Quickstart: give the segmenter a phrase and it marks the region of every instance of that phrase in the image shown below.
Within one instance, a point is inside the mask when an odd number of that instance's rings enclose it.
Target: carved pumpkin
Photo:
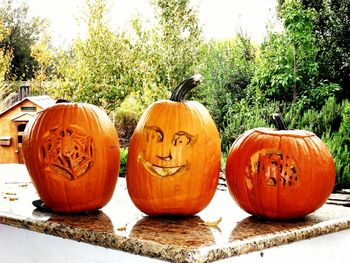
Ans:
[[[118,137],[115,128],[106,114],[96,106],[80,103],[59,103],[38,113],[35,119],[27,124],[23,138],[23,151],[27,168],[40,197],[47,207],[57,212],[66,213],[72,213],[95,210],[101,208],[111,199],[117,180],[119,169],[120,154]]]
[[[335,182],[335,166],[332,157],[325,144],[313,133],[301,130],[288,130],[280,116],[275,114],[273,118],[279,129],[260,128],[249,130],[242,135],[233,143],[227,159],[226,168],[226,178],[231,195],[242,209],[251,214],[269,218],[284,219],[301,217],[313,212],[324,204],[331,193]]]
[[[183,101],[184,95],[191,89],[199,84],[201,79],[201,75],[195,75],[180,84],[172,94],[170,100],[157,101],[148,107],[143,114],[138,123],[131,140],[128,154],[126,180],[129,194],[133,202],[140,210],[149,215],[194,215],[208,205],[214,195],[218,182],[220,167],[220,138],[215,124],[206,108],[198,102],[192,101]]]

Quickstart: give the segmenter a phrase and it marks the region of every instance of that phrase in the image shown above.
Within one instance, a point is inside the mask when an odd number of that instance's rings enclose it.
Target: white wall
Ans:
[[[109,249],[84,243],[35,232],[0,224],[0,263],[78,263],[76,262],[92,263],[147,262],[163,262],[156,259],[132,254],[117,250]],[[314,262],[321,263],[346,263],[350,262],[350,229],[306,240],[247,254],[218,261],[222,263],[227,262],[244,263],[248,262],[269,263],[290,263]]]
[[[3,263],[84,263],[108,263],[131,262],[141,263],[154,262],[163,262],[155,259],[132,254],[117,250],[109,249],[84,243],[57,237],[1,224],[0,225],[0,262]]]

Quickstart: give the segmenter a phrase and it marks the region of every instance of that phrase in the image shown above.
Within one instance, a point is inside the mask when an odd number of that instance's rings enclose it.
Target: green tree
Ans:
[[[293,102],[295,102],[298,94],[298,88],[302,93],[302,86],[310,86],[310,82],[318,75],[318,64],[315,59],[316,51],[316,45],[315,47],[316,39],[313,30],[312,20],[315,14],[311,9],[304,10],[299,0],[289,0],[283,5],[281,11],[281,15],[284,21],[284,27],[291,43],[293,52],[293,84],[292,86]]]
[[[342,97],[350,98],[350,24],[350,0],[338,0],[334,1],[324,0],[317,1],[313,0],[301,0],[304,10],[315,9],[313,23],[313,31],[315,35],[317,48],[316,59],[319,63],[318,69],[319,75],[319,79],[328,81],[330,83],[336,83],[340,85],[342,89]],[[279,8],[280,10],[286,0],[279,0]]]
[[[98,105],[111,112],[118,108],[127,96],[131,95],[137,98],[143,108],[155,100],[167,97],[167,92],[174,87],[183,79],[194,72],[200,61],[199,51],[200,37],[200,30],[195,12],[189,7],[188,0],[184,1],[173,0],[169,1],[158,0],[155,4],[155,8],[157,12],[156,19],[158,23],[151,28],[144,28],[142,18],[138,17],[132,21],[132,32],[112,32],[105,20],[107,11],[106,2],[101,0],[86,0],[87,12],[85,21],[88,29],[86,39],[77,38],[69,52],[62,52],[55,61],[56,78],[61,88],[51,90],[54,97],[60,96],[76,101],[84,101]]]
[[[6,48],[3,46],[1,47],[0,45],[0,82],[3,82],[10,69],[10,66],[12,58],[12,51],[10,48],[10,50]],[[2,20],[0,16],[0,43],[7,37],[9,33],[9,29],[5,27],[3,20]]]
[[[281,33],[270,33],[268,38],[261,48],[261,56],[258,65],[257,71],[252,84],[257,87],[264,97],[286,101],[294,101],[299,97],[313,84],[314,80],[318,73],[318,64],[315,58],[316,49],[315,42],[315,36],[312,29],[312,20],[315,13],[310,10],[303,10],[299,0],[287,0],[283,5],[280,13],[282,18],[285,31]]]
[[[32,18],[28,16],[28,10],[29,6],[23,2],[16,8],[14,0],[2,0],[0,7],[0,16],[3,21],[5,28],[10,31],[5,38],[0,43],[0,47],[8,50],[12,50],[13,56],[10,69],[7,75],[7,79],[14,79],[21,80],[32,79],[37,63],[31,55],[31,47],[39,38],[40,33],[44,31],[46,24],[43,19],[36,17]]]
[[[36,69],[34,73],[34,78],[31,85],[31,92],[34,94],[47,94],[49,87],[47,86],[51,85],[50,81],[52,77],[53,67],[54,69],[54,63],[55,51],[51,44],[51,39],[50,35],[45,32],[41,37],[31,48],[31,56],[36,60],[37,64]]]
[[[316,35],[315,35],[312,22],[315,16],[315,11],[312,9],[304,9],[300,0],[287,0],[280,8],[280,14],[283,21],[285,31],[281,33],[270,33],[269,37],[265,43],[261,46],[261,55],[258,63],[257,70],[252,83],[251,96],[257,93],[260,98],[265,98],[287,102],[294,102],[298,99],[306,100],[309,106],[321,107],[327,98],[334,95],[339,89],[338,85],[328,82],[319,76],[319,63],[316,56],[318,51],[316,44]]]
[[[131,49],[133,65],[133,70],[129,72],[132,83],[134,86],[132,90],[136,91],[136,95],[142,109],[156,100],[169,98],[169,92],[182,80],[197,71],[200,63],[200,45],[202,41],[200,28],[196,10],[190,7],[188,0],[172,0],[170,1],[158,0],[153,2],[156,22],[151,28],[143,25],[148,23],[140,17],[136,17],[132,22],[134,32],[131,36]]]
[[[257,48],[253,46],[249,38],[239,33],[235,38],[223,41],[212,41],[202,45],[202,58],[201,56],[202,67],[200,70],[203,74],[205,80],[195,94],[197,98],[203,102],[212,114],[217,125],[222,131],[226,127],[224,120],[225,116],[236,103],[246,97],[246,90],[254,74],[256,54]]]
[[[0,112],[9,107],[12,103],[15,96],[14,89],[15,91],[16,86],[12,84],[5,81],[5,79],[10,69],[11,62],[12,58],[12,50],[7,49],[4,47],[0,47]],[[5,27],[2,19],[0,17],[0,42],[4,39],[6,38],[9,33],[9,29]]]
[[[259,57],[257,61],[257,68],[248,91],[248,97],[255,100],[265,100],[266,98],[272,100],[291,101],[293,97],[291,93],[291,88],[293,84],[293,48],[290,41],[284,33],[272,33],[270,32],[267,40],[261,45]]]
[[[157,78],[156,82],[169,88],[173,88],[185,78],[194,73],[194,72],[198,67],[200,60],[200,45],[202,42],[201,32],[202,33],[197,14],[197,10],[189,4],[190,0],[155,0],[155,7],[156,15],[159,27],[157,31],[159,35],[155,38],[159,40],[157,44],[159,63],[158,61]]]
[[[109,112],[115,109],[124,99],[129,93],[132,81],[128,73],[132,67],[132,59],[130,56],[130,44],[124,33],[115,34],[109,29],[105,20],[106,12],[106,3],[102,0],[87,0],[86,3],[87,8],[86,21],[88,31],[85,39],[77,38],[69,52],[61,52],[56,61],[56,72],[57,78],[56,82],[60,88],[54,87],[51,91],[54,97],[63,97],[75,101],[82,101],[94,104],[102,107]]]

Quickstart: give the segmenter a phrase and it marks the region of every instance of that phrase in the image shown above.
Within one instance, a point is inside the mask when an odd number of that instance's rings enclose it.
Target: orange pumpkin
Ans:
[[[119,171],[120,152],[118,136],[114,127],[107,115],[97,107],[89,104],[77,103],[59,103],[38,113],[35,119],[28,124],[25,130],[23,138],[23,150],[26,166],[41,199],[47,207],[57,212],[66,213],[73,213],[96,210],[104,206],[111,198],[116,184]]]
[[[284,219],[302,217],[314,211],[323,205],[333,190],[335,179],[335,167],[333,159],[325,144],[313,133],[301,130],[288,130],[280,116],[274,114],[274,119],[279,129],[260,128],[249,130],[242,135],[233,143],[227,159],[226,168],[226,178],[231,195],[242,209],[251,214],[269,218]]]
[[[149,215],[193,215],[205,208],[211,200],[215,192],[218,182],[220,167],[220,140],[218,131],[207,109],[199,103],[194,101],[183,101],[184,95],[191,89],[199,84],[201,80],[201,75],[195,75],[180,84],[172,94],[170,100],[157,101],[147,108],[140,119],[135,130],[130,143],[128,155],[126,176],[128,192],[133,202],[140,210]]]

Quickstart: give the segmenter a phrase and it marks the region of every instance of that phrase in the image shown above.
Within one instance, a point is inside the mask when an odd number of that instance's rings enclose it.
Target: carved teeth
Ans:
[[[153,165],[152,168],[158,175],[163,176],[167,176],[172,175],[179,171],[181,168],[181,166],[175,167],[161,167]]]
[[[143,152],[139,154],[138,158],[138,162],[141,162],[146,169],[147,171],[156,176],[160,176],[163,177],[173,175],[179,172],[182,172],[188,170],[189,166],[189,165],[188,161],[185,165],[183,165],[172,167],[163,167],[157,166],[148,161],[144,159],[143,155],[144,153]],[[168,158],[171,160],[171,156],[167,157]]]

